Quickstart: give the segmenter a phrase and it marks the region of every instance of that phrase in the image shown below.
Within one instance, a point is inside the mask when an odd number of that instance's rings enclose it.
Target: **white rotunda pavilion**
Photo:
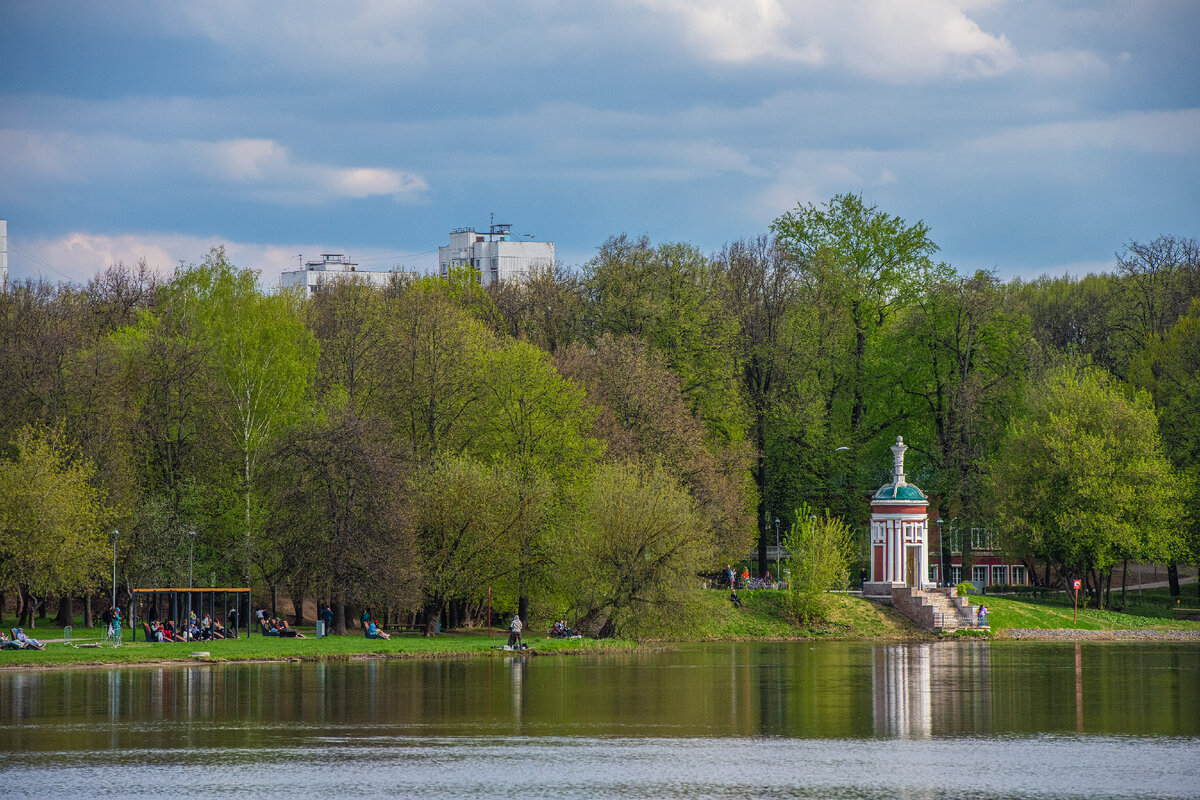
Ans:
[[[893,587],[914,587],[919,589],[930,587],[928,555],[928,499],[919,488],[905,481],[903,462],[904,454],[908,448],[899,436],[891,449],[894,455],[894,476],[892,482],[881,487],[873,496],[871,502],[872,513],[870,535],[870,579],[862,585],[864,597],[891,600]]]

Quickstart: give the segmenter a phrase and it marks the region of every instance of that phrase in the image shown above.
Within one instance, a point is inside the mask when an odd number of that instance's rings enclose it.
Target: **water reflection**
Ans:
[[[926,738],[932,736],[932,645],[897,646],[880,647],[875,654],[872,675],[874,703],[874,731],[877,736],[908,738]]]
[[[913,739],[947,734],[986,731],[991,730],[991,644],[982,642],[963,642],[948,646],[944,643],[923,643],[880,646],[875,649],[872,670],[874,734],[881,737]]]
[[[110,749],[183,745],[193,747],[263,747],[289,737],[411,735],[710,737],[756,737],[917,740],[951,736],[1035,735],[1044,733],[1200,736],[1200,648],[1193,644],[1144,646],[963,642],[871,646],[851,643],[742,644],[687,647],[668,652],[579,657],[305,664],[213,665],[0,673],[0,744],[6,751],[70,749],[75,743],[96,746],[98,733]]]

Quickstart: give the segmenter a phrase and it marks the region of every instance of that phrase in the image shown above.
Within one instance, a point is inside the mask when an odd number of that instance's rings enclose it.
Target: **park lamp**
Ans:
[[[776,546],[776,570],[775,579],[777,583],[780,579],[780,519],[776,516],[774,519]]]
[[[189,570],[188,593],[188,619],[190,624],[192,606],[193,568],[194,546],[196,532],[194,529],[189,531]]]
[[[113,541],[113,566],[112,589],[112,601],[111,608],[116,608],[117,565],[117,543],[119,535],[119,531],[115,528],[111,533]]]
[[[938,532],[938,563],[939,567],[938,580],[938,585],[948,585],[945,579],[942,553],[943,549],[942,533],[943,519],[939,517],[936,521]]]

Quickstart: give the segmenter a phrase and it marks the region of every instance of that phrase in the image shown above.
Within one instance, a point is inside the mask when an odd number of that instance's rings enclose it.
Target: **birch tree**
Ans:
[[[257,272],[237,268],[228,262],[223,248],[214,248],[200,266],[185,269],[175,281],[191,291],[201,329],[209,340],[223,400],[217,408],[219,422],[238,454],[242,502],[243,544],[248,576],[255,530],[254,495],[259,468],[259,460],[273,434],[294,419],[309,388],[318,353],[316,341],[304,324],[299,295],[287,291],[267,295],[259,289]]]

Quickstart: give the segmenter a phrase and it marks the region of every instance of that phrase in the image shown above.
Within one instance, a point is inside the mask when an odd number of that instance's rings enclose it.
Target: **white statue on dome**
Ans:
[[[904,454],[908,447],[904,444],[901,436],[897,436],[896,444],[890,447],[894,455],[894,478],[893,485],[897,486],[906,485],[903,464]]]

